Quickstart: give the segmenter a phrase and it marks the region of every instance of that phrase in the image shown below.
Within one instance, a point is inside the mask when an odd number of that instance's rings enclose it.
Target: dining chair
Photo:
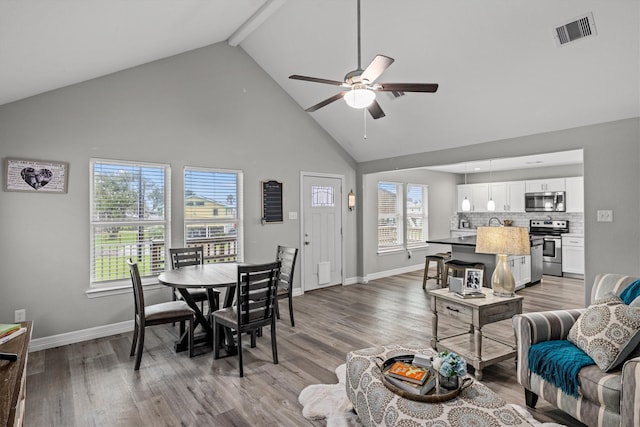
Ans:
[[[242,335],[248,332],[251,336],[251,347],[255,347],[256,331],[265,326],[271,325],[271,339],[273,362],[278,364],[276,337],[276,319],[274,307],[277,303],[276,292],[281,263],[278,261],[270,263],[253,265],[238,265],[236,292],[236,305],[219,310],[213,313],[214,345],[214,359],[219,359],[220,348],[223,344],[225,327],[237,332],[237,348],[239,368],[239,376],[243,377]]]
[[[134,263],[131,258],[127,261],[130,271],[133,287],[135,314],[134,318],[135,322],[130,356],[136,355],[135,365],[134,370],[139,370],[143,350],[145,331],[145,327],[176,322],[180,322],[181,326],[180,335],[184,333],[183,325],[185,321],[189,321],[188,341],[189,353],[189,357],[193,357],[193,341],[195,317],[195,312],[185,301],[173,301],[145,306],[143,288],[137,263]]]
[[[277,255],[276,260],[281,262],[280,277],[279,277],[277,293],[277,300],[284,299],[288,299],[291,326],[295,327],[293,311],[292,297],[293,281],[295,265],[298,253],[298,249],[279,245],[277,248]],[[279,304],[276,303],[276,315],[279,320],[280,317],[279,308]]]
[[[185,266],[200,265],[204,263],[203,250],[203,246],[198,246],[196,247],[172,248],[169,249],[172,265],[172,269],[177,269]],[[204,314],[204,302],[208,302],[213,301],[213,307],[209,307],[209,312],[217,309],[219,304],[219,291],[212,289],[203,289],[186,289],[196,303],[200,302],[201,310]],[[177,290],[174,290],[173,295],[173,300],[181,299],[182,297]]]

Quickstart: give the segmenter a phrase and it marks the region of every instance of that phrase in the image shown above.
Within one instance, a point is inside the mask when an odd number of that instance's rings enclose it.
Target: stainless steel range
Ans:
[[[529,233],[531,237],[543,238],[543,274],[558,276],[562,276],[562,244],[561,235],[569,232],[569,220],[530,220],[530,226]]]

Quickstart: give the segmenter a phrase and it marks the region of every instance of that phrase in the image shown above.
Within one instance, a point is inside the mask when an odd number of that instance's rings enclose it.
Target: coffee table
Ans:
[[[346,363],[346,392],[363,426],[444,425],[458,427],[474,425],[509,425],[522,427],[531,425],[525,418],[503,399],[478,381],[461,391],[457,397],[448,401],[436,403],[427,403],[406,399],[392,392],[382,383],[380,371],[374,360],[379,357],[385,360],[395,356],[420,353],[431,355],[436,353],[426,345],[388,345],[359,350],[348,353]]]
[[[463,299],[446,289],[429,290],[433,320],[431,346],[439,351],[446,350],[458,353],[475,369],[475,379],[482,380],[482,368],[516,356],[516,344],[503,341],[495,337],[485,337],[489,342],[483,345],[483,338],[482,327],[488,324],[512,318],[514,315],[522,313],[523,296],[503,297],[494,296],[491,289],[481,288],[486,298],[477,298]],[[438,327],[439,315],[443,315],[471,325],[469,330],[444,338],[438,336]]]

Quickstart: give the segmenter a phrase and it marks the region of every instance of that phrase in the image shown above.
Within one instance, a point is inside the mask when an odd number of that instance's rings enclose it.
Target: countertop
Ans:
[[[431,239],[426,241],[426,243],[437,244],[443,244],[464,246],[468,246],[475,247],[476,245],[476,235],[469,235],[471,236],[454,237],[452,238],[450,237],[438,239]]]

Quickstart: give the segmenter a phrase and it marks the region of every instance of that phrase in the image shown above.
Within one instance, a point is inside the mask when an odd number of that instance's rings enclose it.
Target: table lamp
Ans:
[[[491,285],[495,296],[508,297],[514,296],[515,288],[515,281],[507,262],[507,255],[530,255],[530,243],[527,227],[502,227],[478,227],[477,231],[476,248],[475,253],[497,254],[498,260],[497,264],[491,278]]]

